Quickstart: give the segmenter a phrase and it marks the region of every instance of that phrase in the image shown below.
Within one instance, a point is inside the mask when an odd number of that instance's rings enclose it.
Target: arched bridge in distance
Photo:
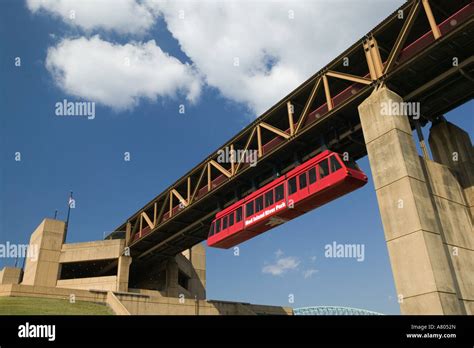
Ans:
[[[380,313],[363,309],[349,307],[337,306],[315,306],[313,307],[307,307],[295,308],[293,311],[295,315],[384,315]]]
[[[472,88],[474,63],[472,55],[474,48],[474,3],[470,1],[413,0],[407,2],[345,51],[254,121],[127,219],[106,238],[124,238],[130,249],[134,267],[140,267],[166,259],[206,239],[210,223],[217,212],[294,167],[298,161],[304,161],[327,148],[340,153],[348,152],[354,161],[365,156],[367,152],[357,107],[382,84],[402,97],[404,101],[416,101],[421,103],[421,116],[419,120],[409,119],[412,129],[434,121],[445,113],[470,100],[474,93]],[[258,156],[257,166],[242,163],[219,163],[217,150],[257,150]]]

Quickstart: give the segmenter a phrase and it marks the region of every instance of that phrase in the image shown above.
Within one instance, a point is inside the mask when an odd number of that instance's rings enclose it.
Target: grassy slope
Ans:
[[[71,303],[67,300],[59,299],[37,298],[29,297],[0,297],[0,315],[114,315],[113,311],[105,305],[90,302],[78,301]]]

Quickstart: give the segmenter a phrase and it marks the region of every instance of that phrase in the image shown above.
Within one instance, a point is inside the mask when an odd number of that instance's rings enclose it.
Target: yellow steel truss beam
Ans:
[[[330,91],[329,86],[328,80],[326,75],[323,75],[323,82],[325,93],[326,100],[328,109],[328,111],[331,111],[333,108],[333,103]]]
[[[188,206],[188,203],[176,189],[172,189],[170,192],[171,195],[170,199],[173,200],[173,197],[171,196],[175,196],[180,202],[184,207]]]
[[[433,34],[434,38],[437,39],[441,37],[441,33],[435,19],[429,3],[429,0],[422,0],[422,3],[427,17]]]
[[[369,45],[372,58],[377,76],[377,78],[380,78],[383,74],[383,63],[380,55],[380,51],[376,40],[375,37],[371,36],[369,40]]]
[[[231,174],[232,176],[235,175],[235,162],[236,160],[234,152],[234,144],[231,144],[230,146],[230,150],[232,155],[231,160]]]
[[[262,157],[263,156],[262,141],[261,133],[261,129],[260,125],[257,125],[256,127],[257,131],[257,135],[258,153],[258,157]]]
[[[404,45],[412,27],[416,19],[420,9],[420,2],[416,1],[412,6],[400,32],[388,57],[383,72],[385,74],[390,71],[397,59]]]
[[[190,204],[191,192],[191,178],[190,175],[187,179],[187,200],[188,204]]]
[[[151,221],[151,220],[147,214],[145,213],[147,212],[142,212],[141,214],[141,218],[145,219],[146,223],[148,224],[151,229],[153,229],[155,227],[155,223]]]
[[[364,41],[363,43],[363,47],[366,58],[367,64],[369,69],[369,73],[372,80],[376,80],[377,79],[377,75],[375,71],[375,69],[369,47],[368,41]]]
[[[312,104],[315,99],[316,95],[321,83],[321,78],[318,78],[315,83],[313,87],[309,97],[299,118],[297,126],[295,130],[295,133],[297,133],[301,127],[307,115]]]
[[[169,194],[167,194],[164,199],[161,207],[157,217],[157,225],[160,224],[164,213],[167,202],[169,198]]]
[[[293,135],[295,130],[294,127],[294,119],[293,121],[294,108],[290,101],[288,101],[287,104],[288,120],[290,129],[290,133],[291,137]]]
[[[239,158],[238,161],[237,165],[235,169],[235,174],[238,171],[242,162],[244,154],[245,151],[247,151],[254,136],[256,132],[256,128],[258,127],[254,127],[252,130],[250,135],[243,150],[244,150],[243,154],[242,152],[242,157]]]
[[[140,214],[139,223],[139,235],[140,239],[142,235],[143,223],[143,216],[144,215]]]
[[[128,220],[126,224],[125,241],[125,245],[128,246],[130,245],[131,239],[131,231],[132,229],[131,224]]]
[[[190,204],[193,202],[197,192],[201,183],[205,173],[207,169],[206,165],[205,167],[204,165],[203,168],[201,172],[200,176],[197,182],[194,190],[191,197]]]
[[[326,74],[328,76],[333,77],[358,83],[368,85],[372,83],[372,80],[369,79],[364,77],[360,77],[355,75],[339,72],[329,70]]]
[[[211,173],[211,165],[209,161],[207,164],[207,172],[208,190],[209,192],[212,188]]]
[[[137,219],[134,224],[132,229],[131,234],[130,240],[132,241],[134,238],[138,230],[139,224],[139,219]]]
[[[280,129],[279,129],[264,122],[261,122],[259,125],[264,128],[286,139],[290,138],[290,135],[289,135]]]
[[[381,58],[380,53],[376,39],[372,35],[368,39],[363,42],[363,46],[366,57],[367,63],[369,68],[369,72],[372,80],[376,80],[383,76],[383,63]]]
[[[230,177],[232,176],[231,172],[230,172],[222,166],[217,162],[214,160],[210,160],[210,164],[217,169],[222,173],[229,178]]]

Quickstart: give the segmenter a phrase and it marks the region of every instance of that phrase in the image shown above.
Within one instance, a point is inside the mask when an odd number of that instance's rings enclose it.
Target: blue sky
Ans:
[[[128,23],[125,17],[110,18],[90,17],[86,9],[77,8],[77,22],[69,23],[64,17],[64,9],[51,7],[38,9],[32,2],[4,0],[0,3],[1,77],[0,82],[1,120],[0,243],[27,243],[31,233],[44,217],[52,217],[58,208],[60,220],[65,218],[68,191],[73,190],[77,205],[72,214],[68,242],[99,240],[129,216],[249,123],[254,117],[340,53],[346,46],[359,38],[399,5],[401,1],[347,3],[336,28],[334,22],[335,14],[328,12],[314,32],[308,34],[307,26],[315,22],[302,14],[331,11],[327,1],[315,2],[278,3],[271,10],[263,4],[260,12],[277,11],[263,17],[277,20],[258,24],[258,14],[248,15],[249,26],[272,28],[283,37],[299,33],[324,48],[298,46],[295,42],[291,55],[275,35],[256,33],[253,41],[240,29],[236,10],[220,9],[225,26],[216,29],[203,12],[192,6],[185,8],[186,17],[193,21],[194,31],[185,31],[170,13],[179,13],[179,9],[163,8],[143,14],[146,9],[133,7],[142,22]],[[299,307],[315,305],[338,305],[364,308],[385,313],[400,313],[368,162],[365,157],[358,163],[369,176],[369,183],[361,189],[241,245],[239,257],[230,250],[207,249],[207,298]],[[64,99],[96,101],[96,117],[92,121],[82,117],[59,117],[54,114],[54,105]],[[362,263],[352,259],[332,259],[324,257],[324,246],[333,242],[365,244],[365,258]],[[100,64],[105,58],[126,52],[132,57],[147,60],[136,69],[138,76]],[[450,113],[447,118],[473,135],[472,102]],[[288,25],[277,16],[294,8],[295,24]],[[281,274],[264,273],[262,269],[280,265]],[[364,7],[372,11],[367,21],[361,21]],[[13,265],[13,259],[1,259],[0,266]],[[213,11],[217,5],[207,0],[204,7]],[[88,69],[75,73],[74,67],[82,67],[86,61]],[[235,57],[240,57],[239,70],[232,65]],[[298,61],[302,53],[315,58]],[[21,161],[14,161],[15,152],[21,152]],[[124,152],[130,152],[131,161],[124,161]],[[186,113],[178,113],[179,105],[185,105]],[[21,57],[21,66],[15,66],[15,57]],[[333,40],[331,46],[324,46],[325,40]],[[294,296],[294,303],[288,303],[290,294]],[[134,18],[133,11],[128,9],[129,18]]]

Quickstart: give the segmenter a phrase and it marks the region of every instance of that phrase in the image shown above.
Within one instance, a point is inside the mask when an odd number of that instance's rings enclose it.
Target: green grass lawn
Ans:
[[[0,315],[114,315],[113,311],[108,306],[91,302],[77,301],[74,303],[70,303],[69,300],[28,297],[0,297]]]

